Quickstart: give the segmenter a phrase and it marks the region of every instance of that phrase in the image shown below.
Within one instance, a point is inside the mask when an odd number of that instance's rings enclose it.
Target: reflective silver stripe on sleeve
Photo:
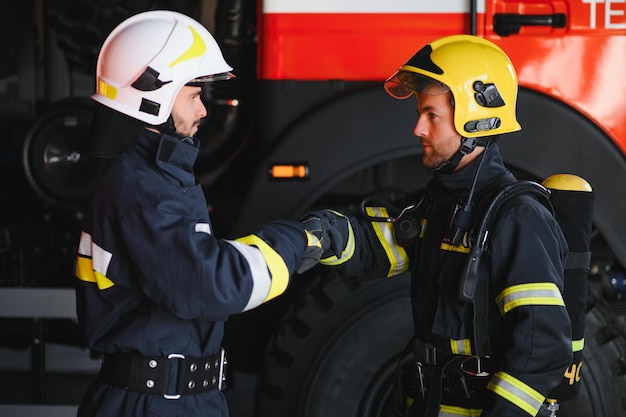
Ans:
[[[105,290],[115,285],[113,281],[106,276],[107,271],[112,259],[112,254],[94,243],[91,235],[83,231],[81,234],[78,250],[78,255],[76,260],[75,273],[77,278],[83,281],[96,283],[100,290]]]
[[[81,231],[80,239],[78,249],[78,253],[83,256],[88,256],[89,258],[92,254],[92,247],[91,249],[92,241],[92,236],[84,231]]]
[[[557,286],[553,283],[529,283],[511,286],[502,291],[496,298],[496,302],[499,308],[501,315],[503,315],[515,308],[526,305],[545,305],[564,306],[564,302],[561,294]]]
[[[91,235],[83,231],[81,233],[78,249],[78,253],[79,255],[92,258],[93,266],[93,270],[102,274],[106,275],[109,266],[112,258],[112,253],[105,250],[93,242]]]
[[[457,340],[455,339],[450,339],[451,351],[456,354],[467,355],[472,355],[471,348],[471,344],[469,339],[461,339]]]
[[[526,412],[531,416],[535,416],[542,405],[545,399],[543,395],[513,376],[504,372],[496,372],[488,385],[487,389],[507,400]]]
[[[195,226],[195,231],[205,233],[210,235],[212,234],[211,225],[207,223],[197,223]]]
[[[260,305],[264,302],[269,293],[271,285],[271,277],[264,257],[259,249],[253,246],[246,245],[236,241],[224,240],[237,249],[244,257],[249,265],[252,276],[253,282],[252,292],[249,300],[243,311],[247,311]]]

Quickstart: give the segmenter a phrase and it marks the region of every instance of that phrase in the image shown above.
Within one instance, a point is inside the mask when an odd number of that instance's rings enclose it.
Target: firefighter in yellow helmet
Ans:
[[[302,219],[327,218],[335,225],[332,239],[339,239],[343,253],[338,257],[330,253],[323,254],[320,263],[345,277],[363,279],[392,277],[408,270],[411,276],[411,296],[415,336],[407,350],[406,363],[397,369],[396,416],[448,416],[525,417],[550,414],[543,402],[560,380],[572,359],[571,324],[562,298],[564,266],[568,250],[564,236],[552,213],[540,200],[529,194],[516,195],[503,204],[489,230],[489,246],[476,276],[469,271],[471,249],[477,244],[472,233],[480,204],[501,187],[518,181],[504,164],[497,145],[500,135],[522,129],[516,119],[517,82],[516,73],[507,55],[493,43],[471,35],[456,35],[439,39],[423,47],[384,83],[385,90],[394,98],[416,97],[417,119],[414,131],[423,149],[422,163],[434,173],[426,186],[390,204],[379,198],[363,201],[361,213],[325,210],[309,213]],[[469,275],[481,277],[474,281],[467,279]]]
[[[192,169],[199,150],[199,141],[194,136],[207,111],[202,100],[202,87],[211,82],[223,82],[233,76],[214,38],[199,22],[174,11],[152,11],[134,15],[115,28],[103,43],[97,63],[96,111],[92,127],[93,155],[111,160],[106,170],[100,175],[85,214],[76,261],[76,292],[78,317],[87,345],[104,357],[99,375],[86,392],[78,410],[79,417],[102,416],[229,416],[222,390],[225,386],[225,353],[221,346],[225,320],[231,315],[254,308],[284,292],[305,254],[321,252],[323,245],[295,221],[276,221],[260,227],[252,234],[232,241],[214,237],[205,197]]]
[[[484,39],[467,35],[458,35],[452,37],[440,39],[427,45],[419,51],[384,83],[386,91],[395,98],[405,99],[415,94],[422,103],[434,96],[441,96],[450,99],[450,110],[453,115],[453,128],[461,138],[464,146],[459,147],[459,152],[444,166],[436,168],[450,172],[456,169],[461,157],[472,152],[477,144],[484,146],[492,136],[517,131],[522,129],[516,119],[517,79],[515,71],[510,61],[504,52],[494,44]],[[417,131],[421,126],[418,121],[415,134],[421,139],[426,136]],[[467,162],[476,157],[477,153],[463,160]]]

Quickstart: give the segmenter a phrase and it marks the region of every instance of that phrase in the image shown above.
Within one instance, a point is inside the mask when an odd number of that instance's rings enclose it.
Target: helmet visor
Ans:
[[[415,72],[400,70],[384,82],[384,87],[388,94],[397,99],[405,99],[416,93],[431,95],[436,95],[445,94],[451,90],[448,86],[434,79]]]
[[[235,77],[233,73],[227,72],[223,72],[225,73],[221,73],[197,77],[193,79],[186,83],[187,86],[202,86],[204,83],[217,81],[228,80]]]

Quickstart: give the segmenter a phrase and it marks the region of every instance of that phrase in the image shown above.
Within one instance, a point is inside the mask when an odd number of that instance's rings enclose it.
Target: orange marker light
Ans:
[[[271,178],[276,179],[307,179],[309,176],[309,166],[302,164],[294,165],[296,164],[277,164],[275,165],[271,165],[269,172]]]

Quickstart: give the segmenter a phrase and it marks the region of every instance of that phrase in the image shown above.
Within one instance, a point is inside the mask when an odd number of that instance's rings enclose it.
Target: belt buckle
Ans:
[[[219,354],[219,364],[215,364],[219,367],[217,378],[217,389],[221,391],[223,387],[226,380],[226,370],[227,360],[225,348],[221,348]],[[184,360],[186,359],[185,355],[178,353],[172,353],[167,356],[167,359],[177,359]],[[164,398],[170,400],[176,400],[180,398],[182,394],[163,394]]]
[[[220,392],[222,388],[222,387],[226,380],[226,366],[228,362],[227,361],[226,353],[224,348],[221,348],[220,353],[220,367],[218,377],[218,385],[217,387]]]
[[[463,372],[469,375],[476,377],[485,377],[491,375],[488,371],[483,368],[483,357],[477,356],[469,356],[468,358],[464,359],[461,363],[460,367]],[[467,369],[471,366],[472,369]],[[486,359],[490,357],[484,357]]]
[[[437,363],[437,351],[436,347],[426,345],[425,348],[425,362],[428,364],[436,365]]]
[[[186,357],[182,354],[178,353],[172,353],[167,356],[167,359],[179,359],[184,360],[185,358]],[[176,400],[180,398],[182,396],[179,394],[171,395],[167,394],[163,394],[163,398],[170,400]]]
[[[430,344],[419,339],[414,339],[414,354],[416,359],[423,362],[424,365],[437,365],[437,348]]]
[[[423,364],[420,362],[415,362],[416,367],[417,371],[417,374],[419,381],[421,400],[424,400],[426,397],[426,388],[424,378],[423,368]]]

